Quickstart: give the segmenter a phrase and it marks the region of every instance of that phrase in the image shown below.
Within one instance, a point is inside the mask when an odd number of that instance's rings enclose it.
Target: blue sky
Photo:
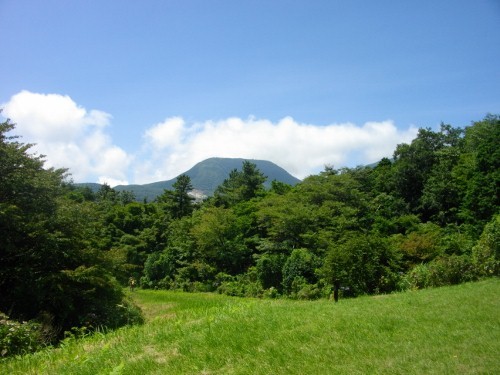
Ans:
[[[500,0],[383,1],[270,1],[148,0],[142,1],[0,0],[1,25],[0,100],[4,117],[11,118],[26,141],[38,143],[35,150],[47,155],[47,165],[69,167],[75,181],[107,181],[111,183],[145,183],[173,177],[210,156],[240,157],[271,160],[301,178],[321,170],[326,163],[339,167],[370,163],[391,154],[397,144],[411,141],[419,127],[437,128],[441,122],[464,127],[490,113],[500,113]]]

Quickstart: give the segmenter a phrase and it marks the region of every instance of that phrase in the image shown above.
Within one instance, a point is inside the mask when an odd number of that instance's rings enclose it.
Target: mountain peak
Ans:
[[[266,160],[262,160],[239,158],[232,158],[212,157],[198,163],[186,172],[182,173],[189,176],[195,192],[197,196],[212,196],[215,190],[225,179],[229,177],[229,173],[234,169],[241,170],[244,161],[248,161],[255,164],[260,171],[267,177],[265,184],[266,188],[270,187],[273,179],[291,185],[297,184],[300,180],[293,176],[285,170],[272,162]],[[145,199],[152,201],[158,196],[162,194],[165,189],[171,190],[178,177],[170,180],[162,181],[141,185],[119,185],[114,188],[118,191],[132,191],[135,195],[137,200],[141,201]]]

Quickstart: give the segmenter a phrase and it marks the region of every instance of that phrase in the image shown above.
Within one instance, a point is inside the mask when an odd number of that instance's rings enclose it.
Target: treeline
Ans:
[[[251,162],[244,162],[240,170],[233,170],[213,196],[202,202],[195,202],[189,194],[192,187],[188,176],[180,175],[171,191],[166,191],[153,202],[136,202],[132,193],[117,192],[105,184],[97,193],[66,183],[65,170],[43,170],[43,159],[28,155],[29,147],[5,136],[14,126],[7,122],[0,129],[0,232],[1,255],[0,287],[2,291],[0,310],[15,318],[32,319],[47,315],[61,331],[73,326],[118,325],[137,319],[132,305],[116,302],[124,300],[121,290],[133,277],[142,288],[160,288],[190,291],[213,291],[238,296],[271,297],[283,296],[304,299],[329,297],[336,284],[344,296],[384,293],[391,291],[459,283],[499,274],[500,217],[498,192],[500,181],[500,116],[489,115],[464,129],[443,124],[438,132],[421,128],[412,143],[398,145],[391,159],[383,159],[374,167],[336,169],[328,165],[320,174],[309,177],[294,187],[275,181],[268,191],[264,187],[265,176]]]
[[[263,187],[265,177],[251,162],[244,162],[241,170],[233,170],[211,199],[195,206],[189,197],[190,183],[188,176],[180,176],[173,191],[166,191],[156,202],[148,204],[116,204],[107,209],[103,237],[114,256],[115,272],[123,281],[132,271],[143,288],[161,288],[191,291],[213,291],[240,296],[286,296],[294,298],[329,297],[335,284],[345,296],[391,292],[395,290],[452,284],[498,274],[498,250],[500,224],[498,191],[500,178],[500,120],[498,116],[488,116],[464,129],[442,124],[440,131],[420,129],[416,138],[409,144],[398,145],[391,160],[383,159],[376,166],[337,170],[331,167],[293,187],[275,181],[267,192]]]

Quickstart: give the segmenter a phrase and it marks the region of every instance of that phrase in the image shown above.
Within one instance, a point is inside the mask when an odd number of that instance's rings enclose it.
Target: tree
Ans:
[[[369,235],[357,233],[348,233],[342,241],[332,245],[325,259],[323,267],[323,274],[326,279],[332,285],[338,283],[348,289],[352,295],[369,294],[384,292],[394,290],[396,278],[396,273],[398,270],[398,258],[397,253],[392,252],[386,241],[376,235]]]
[[[257,167],[256,164],[252,163],[248,161],[244,161],[242,167],[241,177],[242,191],[242,200],[249,200],[255,197],[265,189],[263,185],[267,178]]]
[[[193,188],[190,177],[185,174],[183,174],[178,177],[176,181],[173,185],[174,191],[174,217],[179,218],[191,214],[193,208],[192,203],[195,199],[188,194]]]
[[[189,193],[193,188],[190,177],[187,174],[183,174],[177,177],[176,182],[172,185],[174,189],[173,191],[165,190],[161,196],[157,198],[157,201],[165,205],[167,209],[171,212],[173,217],[177,219],[191,214],[193,210],[193,204],[194,198],[189,195]]]
[[[37,282],[52,260],[59,262],[62,259],[52,258],[48,252],[53,249],[49,244],[50,234],[49,230],[57,211],[57,199],[65,170],[43,169],[44,162],[42,157],[28,154],[31,145],[17,142],[17,137],[7,135],[8,132],[14,129],[14,125],[8,120],[0,125],[0,265],[0,288],[2,295],[0,302],[0,310],[8,312],[10,316],[32,318],[38,311],[37,301],[40,293]]]
[[[283,276],[282,284],[284,292],[288,294],[294,292],[298,292],[298,290],[293,291],[294,282],[305,280],[306,283],[313,284],[316,282],[315,270],[319,265],[318,258],[307,249],[301,248],[298,249],[294,249],[284,264],[282,272]]]
[[[500,276],[500,215],[495,215],[489,223],[485,226],[477,245],[473,248],[472,257],[477,268],[477,272],[482,276]]]
[[[435,152],[443,147],[443,141],[441,135],[428,129],[419,129],[417,138],[413,140],[411,144],[402,144],[398,145],[394,153],[394,175],[395,189],[398,196],[403,198],[410,206],[410,208],[416,212],[425,184],[436,161],[436,156]]]
[[[267,178],[257,167],[256,164],[244,160],[241,172],[236,169],[231,171],[229,177],[218,187],[214,193],[215,203],[219,206],[230,207],[240,202],[249,200],[256,197],[265,190],[263,185]]]
[[[464,151],[460,156],[460,160],[453,172],[461,188],[462,202],[459,215],[465,222],[476,226],[478,231],[495,215],[499,212],[500,202],[500,147],[500,116],[489,115],[482,121],[476,122],[465,130]]]
[[[243,232],[237,217],[231,209],[227,209],[220,207],[209,207],[198,212],[194,219],[196,223],[190,232],[194,238],[201,258],[205,260],[210,264],[215,265],[219,271],[231,274],[243,273],[246,267],[250,262],[249,252],[243,241]]]
[[[459,186],[453,175],[453,170],[459,159],[460,150],[453,147],[447,147],[436,152],[437,161],[431,170],[428,178],[423,188],[419,209],[422,212],[423,220],[429,219],[443,226],[449,223],[456,223],[458,210],[460,205],[459,192]]]
[[[117,191],[109,186],[107,183],[103,183],[100,187],[96,194],[96,198],[98,202],[102,203],[113,204],[117,202],[119,198]]]
[[[135,313],[130,315],[133,309],[121,309],[117,304],[126,304],[122,290],[106,269],[98,253],[93,246],[96,235],[95,227],[97,211],[86,203],[79,203],[64,197],[64,179],[67,172],[63,169],[44,169],[44,157],[28,154],[30,146],[17,142],[15,137],[10,137],[5,134],[15,128],[8,120],[0,125],[0,288],[2,295],[0,302],[0,311],[5,311],[13,318],[27,320],[35,318],[42,313],[51,317],[54,330],[61,333],[74,327],[85,325],[89,327],[107,326],[114,327],[127,323],[130,318],[140,320],[140,315]]]

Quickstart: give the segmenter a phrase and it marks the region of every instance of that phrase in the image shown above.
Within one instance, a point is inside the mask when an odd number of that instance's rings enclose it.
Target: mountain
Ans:
[[[191,178],[191,182],[194,188],[193,195],[198,198],[205,196],[211,196],[219,185],[228,177],[230,172],[234,169],[241,170],[243,161],[247,160],[255,164],[260,171],[267,177],[265,185],[268,189],[271,185],[271,181],[276,180],[291,185],[297,184],[300,180],[291,175],[284,169],[269,161],[237,158],[217,158],[213,157],[200,162],[184,173]],[[146,199],[150,201],[154,200],[157,196],[162,194],[165,189],[172,190],[172,185],[176,182],[177,178],[169,180],[140,185],[119,185],[113,188],[117,191],[130,191],[134,193],[138,201],[142,201]],[[88,186],[94,189],[96,184],[79,184],[79,185]]]

